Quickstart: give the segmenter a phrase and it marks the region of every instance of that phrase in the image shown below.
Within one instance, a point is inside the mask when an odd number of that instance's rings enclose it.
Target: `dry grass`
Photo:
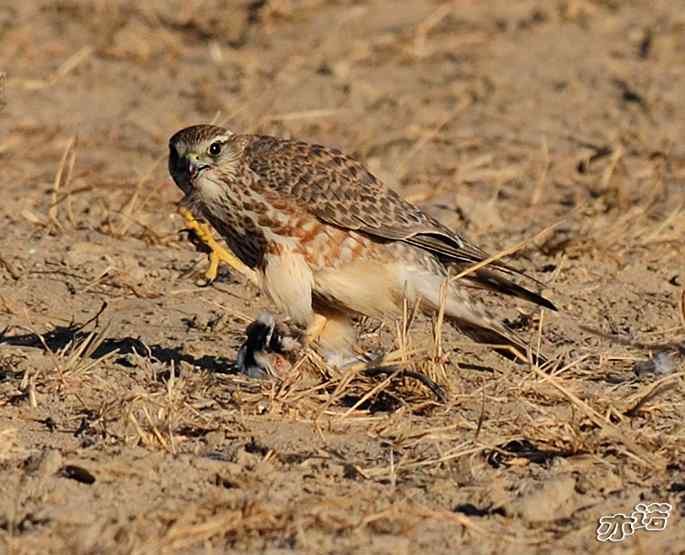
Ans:
[[[228,13],[211,0],[192,10],[163,3],[101,2],[23,7],[0,26],[9,49],[0,56],[0,104],[7,131],[0,139],[5,205],[0,266],[0,553],[211,553],[289,550],[306,553],[363,552],[600,552],[608,547],[594,540],[598,516],[630,511],[637,501],[672,503],[675,508],[667,531],[628,538],[625,549],[677,552],[685,537],[682,532],[685,293],[682,269],[685,230],[684,155],[678,139],[684,131],[677,117],[682,18],[670,3],[624,5],[600,1],[502,3],[405,2],[395,10],[371,1],[348,6],[324,0],[240,2]],[[443,309],[430,321],[408,304],[397,322],[360,322],[363,350],[384,353],[374,374],[360,365],[341,375],[327,367],[315,352],[303,353],[286,380],[274,384],[252,381],[229,370],[247,322],[269,303],[238,276],[229,276],[208,288],[195,287],[190,275],[205,262],[178,234],[177,198],[164,169],[166,139],[180,125],[214,119],[241,130],[292,135],[340,146],[360,157],[391,186],[497,254],[449,278],[454,280],[505,257],[546,284],[562,314],[538,313],[492,298],[487,300],[532,344],[525,364],[512,363],[464,339],[444,323]],[[671,356],[667,374],[639,373],[636,368],[659,366],[662,354]],[[540,351],[549,356],[541,367],[531,362]]]

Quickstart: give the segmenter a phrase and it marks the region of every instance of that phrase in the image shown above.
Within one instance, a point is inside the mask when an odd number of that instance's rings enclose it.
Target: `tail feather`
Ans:
[[[531,359],[535,364],[540,365],[544,363],[549,359],[541,352],[536,352],[529,348],[529,343],[502,324],[493,321],[488,327],[484,327],[460,320],[451,318],[450,323],[455,326],[458,330],[477,342],[492,346],[495,351],[509,359],[518,361],[527,362]]]
[[[496,292],[513,296],[533,303],[555,311],[558,311],[553,303],[539,294],[524,288],[511,280],[501,275],[489,270],[476,271],[474,277],[469,280],[476,284]]]
[[[450,283],[445,300],[444,313],[446,319],[462,332],[478,342],[491,344],[495,350],[511,358],[528,361],[529,344],[498,319],[466,289],[463,282]],[[425,301],[425,308],[430,312],[438,310],[441,304],[440,291],[445,278],[427,271],[411,274],[410,290]],[[554,309],[554,305],[539,295],[528,291],[508,280],[490,272],[480,272],[478,284],[501,292],[505,292],[534,301],[541,305]],[[540,363],[547,359],[542,355],[534,355],[533,359]]]

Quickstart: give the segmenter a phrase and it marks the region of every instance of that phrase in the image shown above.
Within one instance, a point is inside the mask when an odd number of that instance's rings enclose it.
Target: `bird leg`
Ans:
[[[322,334],[328,322],[327,318],[321,314],[315,313],[314,316],[305,333],[306,340],[308,344],[316,342]]]
[[[238,352],[235,368],[239,373],[258,379],[283,379],[292,366],[294,355],[307,345],[317,344],[327,364],[341,370],[353,364],[366,361],[366,357],[353,355],[352,348],[355,334],[352,322],[347,315],[336,311],[326,310],[324,314],[316,312],[305,332],[283,322],[277,322],[270,312],[263,312],[246,328],[246,338]]]
[[[349,320],[343,326],[333,318],[329,320],[319,313],[304,334],[282,322],[277,322],[269,312],[263,312],[246,329],[247,338],[239,350],[235,365],[236,371],[254,379],[268,379],[285,380],[293,365],[294,355],[302,349],[304,341],[311,341],[321,337],[326,330],[330,335],[334,329],[339,341],[340,332],[349,332]],[[344,351],[324,351],[324,357],[327,364],[341,370],[360,363],[365,363],[366,367],[362,372],[369,377],[397,374],[397,377],[412,378],[423,384],[442,402],[447,402],[447,397],[442,387],[420,372],[409,369],[400,369],[393,365],[383,366],[382,355],[348,355]],[[327,331],[329,321],[334,323]]]
[[[209,254],[209,266],[205,273],[205,280],[203,285],[209,285],[217,278],[219,263],[224,262],[232,268],[242,274],[248,277],[254,283],[256,279],[253,270],[248,267],[241,261],[229,250],[221,246],[215,239],[213,235],[209,224],[198,222],[189,209],[181,206],[179,213],[185,221],[186,227],[195,237],[196,241],[192,241],[198,249]]]
[[[440,402],[447,402],[447,397],[442,387],[420,372],[409,369],[400,369],[394,365],[384,366],[383,359],[383,353],[376,353],[354,354],[352,349],[356,336],[351,318],[344,313],[329,309],[323,309],[326,316],[317,312],[306,332],[307,342],[318,341],[326,364],[340,371],[344,371],[361,363],[366,367],[362,371],[365,376],[374,377],[382,374],[391,375],[398,370],[400,376],[417,380],[429,389]],[[316,310],[322,310],[320,306]]]
[[[328,307],[317,307],[314,317],[306,332],[306,338],[308,345],[317,342],[326,363],[330,366],[340,369],[364,360],[354,354],[352,350],[356,337],[356,333],[351,319],[347,314]]]

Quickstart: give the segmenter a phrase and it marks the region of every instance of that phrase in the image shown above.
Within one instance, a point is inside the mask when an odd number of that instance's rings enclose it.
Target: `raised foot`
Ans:
[[[198,285],[207,286],[214,282],[218,274],[219,264],[223,262],[233,269],[249,278],[253,283],[257,280],[254,271],[248,267],[229,250],[225,248],[216,241],[208,224],[204,223],[198,222],[189,209],[181,206],[179,213],[185,221],[186,229],[190,234],[190,239],[197,249],[208,254],[209,260],[209,266],[205,272],[204,279],[198,280]]]

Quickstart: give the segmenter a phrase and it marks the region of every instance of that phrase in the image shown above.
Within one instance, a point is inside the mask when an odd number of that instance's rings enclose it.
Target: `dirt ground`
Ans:
[[[217,0],[129,2],[33,1],[0,5],[0,69],[5,75],[0,128],[0,219],[0,553],[590,553],[685,553],[684,303],[685,267],[685,14],[674,1]],[[391,187],[494,253],[527,241],[509,261],[547,284],[547,294],[561,309],[555,314],[490,294],[487,302],[550,358],[542,368],[510,361],[445,327],[427,318],[401,323],[360,322],[366,345],[389,353],[444,385],[447,403],[407,376],[346,377],[319,371],[312,354],[286,383],[261,383],[236,374],[231,367],[247,323],[270,304],[242,276],[226,272],[209,288],[195,284],[208,260],[185,239],[176,206],[181,195],[166,173],[167,140],[186,124],[219,121],[237,131],[293,136],[341,148],[362,160]],[[599,517],[630,512],[639,503],[669,503],[673,507],[664,531],[636,530],[620,542],[597,541]]]

